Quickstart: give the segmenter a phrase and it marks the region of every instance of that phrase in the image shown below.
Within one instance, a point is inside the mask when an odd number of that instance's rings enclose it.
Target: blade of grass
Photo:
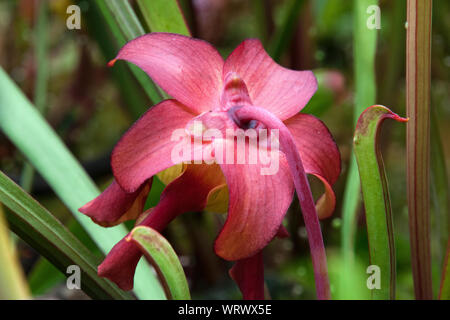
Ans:
[[[177,0],[153,0],[151,1],[139,0],[137,2],[144,18],[149,28],[153,32],[167,32],[180,34],[190,36],[191,34],[181,10]]]
[[[186,300],[190,299],[190,294],[188,284],[184,272],[177,255],[168,241],[154,229],[147,227],[141,226],[133,229],[127,239],[127,241],[134,241],[140,248],[147,259],[154,267],[165,290],[168,299],[181,300]]]
[[[28,281],[32,294],[36,296],[37,295],[45,294],[46,292],[57,284],[63,281],[65,277],[51,262],[43,257],[41,257],[35,264],[28,275]],[[76,238],[80,240],[87,249],[93,254],[97,256],[103,256],[92,240],[80,224],[75,219],[71,219],[66,225],[68,229]]]
[[[383,121],[389,118],[398,121],[405,122],[408,120],[400,117],[383,106],[375,105],[366,109],[361,115],[357,123],[354,139],[354,149],[357,161],[361,182],[365,211],[370,253],[370,265],[377,265],[380,269],[380,289],[371,290],[372,299],[395,299],[396,265],[392,215],[388,185],[382,157],[378,144],[378,137],[380,128]]]
[[[355,92],[354,121],[355,125],[359,116],[363,112],[365,107],[375,104],[376,93],[375,74],[374,72],[377,36],[376,28],[372,30],[367,27],[368,14],[365,12],[369,6],[378,4],[378,0],[353,0],[353,27],[354,33],[353,38]],[[343,224],[342,229],[342,250],[344,263],[348,263],[349,267],[343,269],[349,271],[353,263],[354,255],[354,241],[356,233],[357,212],[360,201],[360,182],[356,160],[354,153],[352,152],[349,165],[342,209]],[[353,276],[348,272],[344,271],[342,279],[344,284],[347,278]]]
[[[47,95],[48,61],[46,57],[47,53],[47,3],[46,1],[40,1],[38,8],[36,29],[34,37],[35,51],[35,63],[37,71],[36,76],[34,92],[34,103],[36,108],[43,114],[46,105]],[[25,162],[23,169],[20,184],[28,192],[30,192],[34,178],[35,171],[29,162]]]
[[[279,62],[283,53],[288,47],[295,31],[295,27],[298,21],[298,20],[304,0],[290,0],[286,3],[286,7],[284,9],[284,13],[280,24],[275,30],[274,34],[271,39],[269,44],[268,51],[270,55],[275,61]]]
[[[93,223],[89,218],[78,212],[78,208],[99,195],[98,189],[60,139],[6,73],[0,67],[0,128],[27,158],[50,185],[58,196],[67,206],[103,252],[106,253],[128,233],[125,227],[121,226],[105,229]],[[140,298],[159,299],[164,297],[162,289],[154,276],[150,276],[151,272],[146,264],[141,264],[138,268],[135,291]]]
[[[4,174],[0,171],[0,201],[4,203],[11,211],[7,216],[12,229],[15,233],[39,252],[48,258],[57,267],[64,273],[69,265],[78,265],[82,271],[81,278],[82,290],[93,298],[100,299],[132,299],[131,295],[119,289],[110,281],[97,276],[96,266],[100,261],[72,234],[49,212]]]
[[[430,214],[429,210],[430,190],[429,172],[430,168],[430,85],[432,1],[407,0],[407,43],[406,50],[407,54],[406,69],[406,95],[407,115],[410,119],[407,128],[407,187],[410,233],[411,251],[411,259],[416,299],[433,299],[431,269],[430,228]]]
[[[0,259],[1,263],[0,274],[0,300],[4,300],[8,299],[15,300],[21,300],[30,298],[29,290],[20,264],[14,248],[14,244],[10,240],[10,232],[5,219],[2,204],[0,201]]]

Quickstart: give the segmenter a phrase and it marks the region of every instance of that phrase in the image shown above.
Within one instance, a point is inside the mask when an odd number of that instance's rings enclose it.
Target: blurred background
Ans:
[[[101,189],[105,188],[112,178],[109,160],[111,149],[128,127],[153,104],[123,62],[108,70],[106,63],[114,57],[120,47],[109,30],[94,1],[43,0],[0,0],[0,64],[31,100],[43,99],[42,113]],[[225,57],[245,38],[259,38],[275,60],[287,68],[313,70],[319,80],[319,90],[304,111],[320,117],[329,128],[339,147],[342,158],[342,174],[334,187],[337,197],[337,208],[332,218],[322,221],[325,244],[328,252],[332,289],[339,296],[336,286],[342,273],[341,246],[341,209],[353,137],[354,80],[352,0],[180,0],[179,2],[193,36],[209,41]],[[210,213],[192,213],[175,220],[164,233],[179,255],[189,281],[193,298],[219,299],[240,297],[239,291],[227,272],[231,265],[215,256],[211,246],[225,217]],[[286,224],[291,237],[273,241],[264,253],[266,281],[273,299],[315,299],[315,291],[307,239],[298,203],[295,199],[286,217]],[[376,60],[376,102],[387,106],[401,116],[405,116],[405,32],[406,0],[380,0],[381,28],[378,33]],[[405,177],[405,125],[386,121],[380,139],[390,189],[396,241],[399,299],[412,299],[414,293],[411,273]],[[431,104],[448,168],[450,164],[450,83],[450,1],[434,0],[433,5],[432,71]],[[23,180],[26,159],[4,135],[0,132],[0,169],[26,189],[100,255],[92,241],[43,179],[37,173],[29,183]],[[64,299],[87,298],[82,292],[65,290],[63,275],[23,241],[17,239],[21,262],[35,297]],[[348,289],[360,298],[368,297],[365,269],[368,265],[368,247],[363,207],[360,205],[355,247],[358,271]],[[432,220],[434,288],[438,287],[444,251],[436,235],[440,226]],[[81,29],[70,30],[66,27],[67,7],[76,3],[81,9]],[[46,87],[37,98],[37,66],[46,64]],[[159,183],[151,193],[147,206],[155,205],[162,187]],[[318,194],[321,186],[312,180],[314,192]],[[130,1],[139,17],[140,12],[134,1]],[[289,26],[280,31],[280,25],[287,21]],[[282,43],[275,42],[283,31]]]

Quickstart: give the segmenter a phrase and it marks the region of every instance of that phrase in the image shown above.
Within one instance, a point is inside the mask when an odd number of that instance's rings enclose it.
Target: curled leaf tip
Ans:
[[[377,119],[381,121],[374,121],[377,125],[385,119],[387,118],[392,119],[399,122],[407,122],[410,118],[404,118],[393,112],[388,108],[384,106],[380,105],[372,105],[364,110],[361,114],[358,120],[354,140],[356,143],[358,140],[359,134],[365,134],[368,127],[370,123]]]
[[[126,238],[126,241],[133,241],[139,248],[155,269],[168,299],[185,300],[190,299],[189,287],[183,269],[176,253],[167,240],[156,230],[150,227],[144,226],[139,226],[134,228]]]
[[[368,232],[370,264],[379,266],[383,270],[387,270],[380,279],[381,290],[372,292],[372,299],[395,299],[396,293],[396,270],[395,249],[392,214],[388,184],[382,158],[377,139],[381,124],[386,119],[392,119],[401,122],[406,122],[410,119],[401,117],[386,107],[379,105],[373,105],[365,110],[361,115],[358,120],[354,137],[354,148],[360,177],[364,203],[367,228]]]

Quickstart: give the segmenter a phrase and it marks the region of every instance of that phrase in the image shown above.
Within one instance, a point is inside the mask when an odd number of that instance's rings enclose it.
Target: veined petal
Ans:
[[[202,144],[191,143],[191,139],[185,131],[186,125],[194,116],[184,108],[182,104],[174,100],[165,100],[147,111],[122,137],[113,150],[111,158],[111,166],[116,180],[123,189],[128,192],[135,192],[143,182],[157,173],[181,162],[193,160],[197,157],[200,161],[203,157],[202,152],[195,152],[196,148],[202,148]],[[175,159],[171,153],[176,149],[182,149],[186,146],[188,151]]]
[[[157,206],[149,210],[145,218],[138,224],[148,226],[160,232],[175,218],[179,215],[185,212],[202,210],[206,205],[209,194],[215,187],[224,183],[225,179],[218,165],[214,164],[209,165],[203,164],[195,164],[191,165],[187,165],[183,173],[166,187]],[[98,272],[99,276],[105,277],[116,283],[122,290],[131,290],[133,286],[133,280],[136,267],[138,262],[142,255],[141,251],[137,247],[134,243],[128,242],[123,239],[113,248],[102,263],[98,268]]]
[[[151,185],[151,181],[145,183],[134,192],[132,193],[126,193],[114,180],[99,196],[89,202],[79,209],[79,211],[87,215],[96,223],[105,227],[109,227],[114,226],[128,220],[134,220],[142,213]]]
[[[318,212],[319,218],[325,218],[331,215],[334,210],[335,204],[335,196],[331,186],[335,183],[339,176],[341,168],[339,150],[331,134],[322,121],[311,115],[299,113],[284,122],[291,133],[304,165],[305,172],[309,174],[313,174],[323,182],[325,189],[324,195],[317,201],[316,206]]]
[[[142,69],[163,89],[171,96],[197,113],[211,110],[219,103],[222,80],[223,59],[214,47],[205,41],[171,33],[150,33],[137,38],[124,45],[113,62],[119,59],[126,60],[133,63]]]
[[[317,89],[317,80],[311,71],[296,71],[287,69],[279,65],[267,54],[259,40],[255,39],[250,39],[242,42],[230,55],[225,62],[223,74],[224,76],[231,72],[237,73],[244,81],[246,85],[253,104],[265,108],[282,120],[287,119],[299,112],[308,102]]]
[[[261,168],[265,167],[260,163],[251,164],[247,161],[243,164],[220,164],[226,179],[229,191],[229,201],[228,216],[223,228],[215,242],[215,252],[224,259],[233,261],[248,258],[264,248],[278,232],[284,216],[292,200],[294,188],[292,178],[285,156],[281,152],[272,150],[272,160],[275,156],[279,159],[277,171],[270,175],[261,175]]]
[[[237,261],[230,270],[230,275],[233,280],[237,283],[243,295],[244,300],[264,300],[264,273],[263,258],[262,251],[258,252],[258,253],[251,257]]]

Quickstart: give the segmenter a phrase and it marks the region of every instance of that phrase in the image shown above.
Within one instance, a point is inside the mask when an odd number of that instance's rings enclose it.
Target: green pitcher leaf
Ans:
[[[140,226],[133,229],[127,239],[127,241],[134,241],[140,248],[148,260],[154,267],[165,290],[168,299],[181,300],[185,300],[190,299],[190,294],[188,284],[184,272],[177,255],[167,240],[155,230],[148,227]]]
[[[392,119],[403,122],[408,120],[400,117],[385,107],[379,105],[375,105],[366,109],[361,115],[357,123],[354,139],[354,149],[357,161],[361,183],[365,210],[370,252],[370,264],[379,267],[380,275],[380,288],[371,289],[373,299],[395,299],[396,264],[392,217],[389,192],[383,161],[378,145],[377,136],[382,122],[386,119]]]

